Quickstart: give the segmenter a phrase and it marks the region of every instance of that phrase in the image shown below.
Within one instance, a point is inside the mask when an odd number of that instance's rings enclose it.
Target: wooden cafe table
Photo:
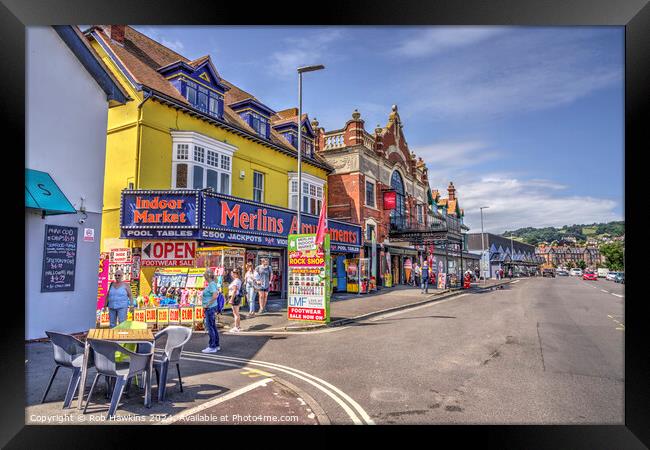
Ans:
[[[84,354],[78,396],[78,409],[82,409],[87,373],[87,366],[90,350],[90,339],[116,342],[121,344],[132,343],[152,343],[152,351],[155,344],[155,339],[153,334],[150,329],[134,329],[105,328],[101,329],[89,329],[85,343]],[[151,408],[151,386],[153,367],[153,358],[151,358],[147,380],[145,380],[145,407]]]

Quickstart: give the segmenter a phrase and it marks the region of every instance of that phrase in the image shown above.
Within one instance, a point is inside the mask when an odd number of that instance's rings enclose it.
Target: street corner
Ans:
[[[165,419],[164,424],[184,425],[322,425],[331,423],[320,406],[304,392],[287,382],[276,377],[268,377],[245,386],[237,390],[210,400],[201,405]]]

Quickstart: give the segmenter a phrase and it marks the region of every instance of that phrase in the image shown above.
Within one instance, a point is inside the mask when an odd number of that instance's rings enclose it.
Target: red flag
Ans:
[[[326,211],[327,207],[326,202],[325,191],[323,194],[323,201],[316,232],[316,237],[315,242],[317,246],[321,246],[323,244],[324,240],[325,233],[327,232],[327,216]]]

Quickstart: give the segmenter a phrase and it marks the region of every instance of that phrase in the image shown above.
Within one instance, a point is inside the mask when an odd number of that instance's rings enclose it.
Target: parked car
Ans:
[[[572,276],[582,276],[583,274],[581,269],[577,268],[574,268],[570,270],[569,274]]]
[[[592,271],[585,271],[582,277],[583,280],[596,281],[597,281],[597,274]]]
[[[545,277],[555,277],[555,273],[554,269],[550,269],[546,268],[548,269],[544,269],[542,274],[544,278]]]
[[[609,269],[607,268],[599,268],[598,267],[597,272],[598,277],[603,278],[605,278],[609,272]]]
[[[623,272],[618,272],[614,279],[615,282],[618,283],[625,284],[625,276]]]
[[[569,272],[563,269],[559,269],[556,271],[556,275],[559,276],[569,276]]]
[[[606,279],[610,281],[614,281],[616,276],[623,272],[610,272],[606,275]]]

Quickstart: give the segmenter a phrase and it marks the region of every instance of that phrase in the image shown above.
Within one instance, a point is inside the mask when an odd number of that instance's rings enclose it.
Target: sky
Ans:
[[[480,232],[480,207],[489,206],[483,212],[485,232],[500,233],[522,227],[541,227],[624,220],[624,29],[620,27],[552,27],[442,26],[326,27],[160,26],[134,26],[138,30],[192,60],[209,53],[219,74],[277,111],[298,106],[297,67],[322,63],[326,69],[303,75],[303,111],[327,130],[341,129],[357,108],[368,132],[386,124],[392,105],[397,105],[407,143],[412,151],[423,158],[428,166],[430,186],[446,197],[447,184],[452,180],[470,232]]]

